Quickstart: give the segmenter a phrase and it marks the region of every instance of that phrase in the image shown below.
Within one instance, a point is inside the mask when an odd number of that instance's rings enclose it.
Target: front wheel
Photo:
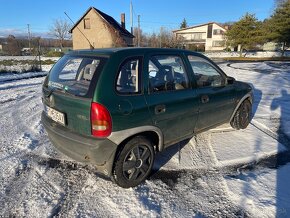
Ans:
[[[244,129],[247,127],[251,120],[252,110],[252,105],[251,103],[247,98],[240,106],[236,112],[236,113],[233,118],[231,122],[231,126],[235,129],[239,130],[240,129]]]
[[[153,165],[154,159],[154,150],[152,144],[149,140],[142,136],[137,136],[126,143],[125,145],[117,157],[114,164],[113,173],[113,181],[118,185],[124,188],[134,187],[138,185],[144,181],[150,173]]]

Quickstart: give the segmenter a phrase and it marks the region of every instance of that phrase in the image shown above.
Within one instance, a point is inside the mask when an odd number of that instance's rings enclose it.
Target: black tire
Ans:
[[[138,136],[128,141],[120,152],[115,160],[113,170],[113,174],[112,178],[115,183],[121,187],[125,188],[134,187],[141,183],[147,178],[151,171],[154,161],[154,150],[151,142],[146,138],[142,136]]]
[[[243,102],[238,109],[231,122],[231,126],[235,129],[239,130],[240,129],[244,129],[247,127],[251,120],[252,112],[252,106],[251,102],[247,99],[243,101]]]

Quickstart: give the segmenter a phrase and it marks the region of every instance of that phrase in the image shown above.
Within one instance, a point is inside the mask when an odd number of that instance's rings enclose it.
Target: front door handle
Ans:
[[[165,105],[159,105],[155,106],[155,114],[160,114],[165,112],[166,110],[166,109]]]
[[[208,103],[209,102],[209,98],[208,95],[202,95],[201,98],[201,102],[204,103]]]

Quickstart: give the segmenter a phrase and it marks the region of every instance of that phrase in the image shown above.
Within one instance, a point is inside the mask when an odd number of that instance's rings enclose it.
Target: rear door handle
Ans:
[[[155,114],[160,114],[165,112],[166,110],[166,109],[165,105],[159,105],[155,106]]]
[[[208,95],[202,95],[201,97],[201,101],[202,103],[206,103],[209,102],[209,98]]]

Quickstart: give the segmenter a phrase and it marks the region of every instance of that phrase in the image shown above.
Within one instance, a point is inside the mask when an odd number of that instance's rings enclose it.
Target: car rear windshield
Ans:
[[[98,77],[104,65],[106,58],[100,57],[89,57],[77,56],[65,55],[54,65],[49,74],[46,86],[51,90],[58,89],[68,93],[78,96],[87,96],[88,94],[91,83],[95,84]]]

